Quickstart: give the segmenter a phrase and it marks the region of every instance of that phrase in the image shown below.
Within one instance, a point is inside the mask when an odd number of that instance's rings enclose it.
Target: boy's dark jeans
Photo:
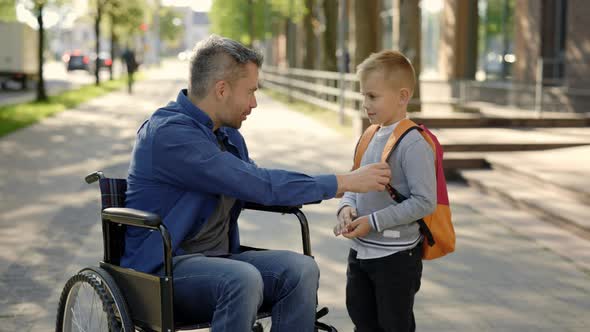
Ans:
[[[348,312],[355,326],[355,332],[405,332],[409,331],[414,332],[416,328],[413,310],[414,298],[421,285],[422,265],[422,243],[419,243],[415,248],[388,256],[375,259],[360,260],[356,258],[357,252],[351,249],[349,254],[348,261],[346,296],[346,301]]]

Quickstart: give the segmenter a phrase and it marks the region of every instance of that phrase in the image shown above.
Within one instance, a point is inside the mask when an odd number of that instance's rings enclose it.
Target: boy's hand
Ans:
[[[363,237],[369,234],[369,233],[372,228],[369,222],[369,216],[362,216],[346,226],[346,229],[341,233],[345,237],[351,239],[359,237]]]
[[[349,206],[345,206],[339,211],[338,216],[338,224],[334,227],[333,231],[335,235],[336,236],[340,235],[353,220],[357,217],[357,210]]]

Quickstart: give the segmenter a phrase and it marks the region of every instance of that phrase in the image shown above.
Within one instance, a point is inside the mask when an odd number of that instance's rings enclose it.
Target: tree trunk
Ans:
[[[323,35],[322,62],[322,70],[329,71],[337,71],[337,59],[336,55],[337,41],[338,8],[338,0],[323,0],[323,8],[325,19],[325,30]]]
[[[37,19],[39,27],[38,61],[39,67],[39,81],[37,85],[37,92],[36,101],[45,101],[48,99],[46,93],[44,77],[44,61],[43,57],[44,49],[44,35],[43,14],[44,4],[39,4],[37,14],[38,14]]]
[[[375,52],[379,51],[381,42],[381,34],[380,1],[368,1],[354,0],[355,45],[356,45],[355,49],[353,69],[370,55]],[[415,3],[417,7],[418,1],[406,1]]]
[[[110,37],[110,53],[111,65],[109,68],[109,73],[111,82],[114,78],[114,74],[113,69],[115,61],[115,54],[116,36],[114,30],[114,22],[112,14],[111,16]]]
[[[100,70],[99,62],[100,42],[100,25],[102,17],[102,4],[100,0],[97,0],[97,4],[96,2],[97,8],[97,14],[95,22],[96,49],[96,58],[94,64],[95,68],[95,83],[97,86],[100,85],[100,74],[99,76]]]
[[[253,0],[248,0],[248,16],[247,20],[248,24],[249,38],[248,47],[252,47],[255,36],[255,16],[254,5]]]
[[[420,99],[420,86],[419,81],[421,69],[421,17],[420,8],[417,1],[402,1],[400,3],[400,28],[399,49],[411,62],[415,70],[416,76],[416,84],[413,96],[413,104],[409,105],[408,111],[413,112],[418,112],[421,110]]]
[[[294,68],[297,66],[296,35],[296,26],[291,19],[287,17],[285,25],[286,29],[287,55],[287,60],[289,68]]]
[[[317,53],[316,38],[314,30],[314,22],[316,19],[315,6],[316,8],[315,0],[305,0],[305,4],[307,12],[305,15],[303,25],[304,23],[305,39],[305,50],[303,62],[303,68],[308,69],[315,69],[315,65]]]

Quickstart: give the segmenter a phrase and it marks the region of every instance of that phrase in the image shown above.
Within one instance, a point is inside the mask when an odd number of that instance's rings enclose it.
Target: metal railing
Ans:
[[[540,116],[543,111],[564,111],[565,98],[582,98],[590,104],[590,88],[570,88],[566,80],[560,78],[556,79],[543,78],[531,83],[520,83],[508,81],[444,80],[420,79],[421,95],[419,100],[414,98],[409,103],[422,105],[439,104],[454,107],[468,106],[474,102],[487,102],[503,106],[508,106],[526,110],[536,111]],[[337,72],[324,71],[295,68],[282,68],[266,66],[262,68],[261,81],[262,85],[297,99],[349,116],[358,116],[362,105],[363,97],[359,91],[359,81],[356,74],[347,73],[343,75]],[[544,66],[542,61],[538,61],[536,77],[542,78]]]
[[[282,68],[266,66],[262,68],[260,80],[262,86],[281,92],[289,97],[305,101],[327,109],[351,116],[357,116],[362,105],[363,97],[360,93],[359,82],[356,74],[347,73],[343,74],[336,72],[303,69],[297,68]],[[415,98],[411,100],[409,104],[457,104],[458,98],[450,97],[450,90],[448,96],[443,94],[424,96],[419,100]],[[435,85],[448,86],[448,82],[440,80],[421,80],[421,85]],[[343,96],[344,102],[340,103]]]

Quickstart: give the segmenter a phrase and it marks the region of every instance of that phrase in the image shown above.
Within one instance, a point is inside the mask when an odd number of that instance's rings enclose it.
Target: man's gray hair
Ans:
[[[203,98],[207,95],[210,88],[217,82],[221,80],[225,80],[231,82],[239,78],[242,73],[244,65],[251,62],[260,67],[263,61],[263,56],[258,52],[248,48],[234,40],[214,35],[211,36],[197,44],[193,52],[190,62],[189,93],[193,96],[199,99]]]

